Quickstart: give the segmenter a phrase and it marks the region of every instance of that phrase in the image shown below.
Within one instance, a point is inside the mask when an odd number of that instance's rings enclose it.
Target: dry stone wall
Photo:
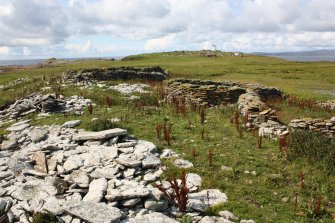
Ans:
[[[64,81],[76,84],[79,83],[85,83],[89,82],[110,80],[117,79],[125,80],[134,79],[141,79],[155,81],[162,81],[166,79],[169,75],[169,73],[163,69],[159,67],[147,67],[143,68],[131,67],[114,67],[106,69],[93,69],[71,70],[67,71],[63,73],[63,77]]]

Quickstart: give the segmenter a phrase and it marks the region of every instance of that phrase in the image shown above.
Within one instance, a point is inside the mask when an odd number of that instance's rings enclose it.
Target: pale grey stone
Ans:
[[[83,173],[85,172],[78,170],[73,171],[71,174],[70,174],[66,180],[67,180],[73,183],[77,183],[79,186],[83,187],[87,187],[89,184],[89,178],[86,173]]]
[[[130,154],[121,154],[116,160],[116,162],[124,166],[133,168],[136,167],[140,166],[142,163],[141,161],[133,158],[132,157]]]
[[[79,120],[73,120],[71,121],[65,122],[62,126],[62,127],[69,128],[73,128],[80,125],[81,121]]]
[[[79,202],[81,203],[72,204],[68,205],[65,209],[66,211],[72,215],[89,222],[100,223],[117,223],[121,220],[122,216],[122,212],[117,208],[108,206],[108,205],[103,203],[85,202]]]
[[[117,136],[127,135],[127,130],[122,129],[118,128],[114,128],[116,129],[111,129],[98,132],[83,132],[76,134],[78,135],[73,136],[73,140],[76,141],[82,141],[95,140],[99,140],[111,138]]]
[[[207,189],[209,190],[204,190],[200,192],[196,193],[190,193],[189,196],[189,201],[187,205],[190,208],[197,211],[204,212],[206,208],[215,205],[222,203],[224,203],[228,201],[226,194],[217,189]]]
[[[107,180],[104,178],[99,178],[101,179],[94,180],[90,183],[88,192],[83,199],[84,202],[96,202],[96,203],[100,202],[104,195],[107,190],[108,184]]]
[[[125,200],[120,202],[123,207],[132,207],[139,203],[140,201],[141,203],[141,198],[135,198],[133,199]]]
[[[78,156],[74,156],[70,157],[65,161],[63,166],[66,171],[70,171],[76,169],[77,169],[82,166],[84,165],[84,159],[81,157],[77,155]]]
[[[235,223],[229,220],[224,218],[225,217],[210,216],[206,216],[202,218],[199,222],[200,223]]]
[[[28,133],[28,137],[29,135],[33,143],[35,143],[39,142],[47,137],[48,132],[47,130],[35,128],[36,129],[34,129]]]
[[[192,163],[186,160],[181,159],[177,159],[174,161],[174,165],[179,168],[192,168],[194,167]]]
[[[9,150],[18,149],[19,147],[17,140],[13,139],[9,140],[6,140],[2,142],[1,146],[1,150]]]
[[[130,219],[129,222],[130,223],[159,223],[177,223],[179,222],[161,213],[155,212],[152,213],[143,215],[137,215],[134,219]]]
[[[238,219],[234,214],[229,211],[225,210],[226,211],[221,211],[218,213],[220,216],[225,218],[229,220],[238,220]]]
[[[162,211],[167,209],[168,208],[168,204],[167,201],[163,200],[157,201],[158,200],[149,199],[145,201],[144,206],[146,209],[154,211]]]
[[[25,123],[23,124],[17,125],[13,125],[5,130],[8,130],[6,131],[15,132],[20,132],[24,130],[30,126],[30,125]]]
[[[198,174],[192,173],[188,173],[186,176],[186,184],[188,188],[197,187],[201,187],[202,183],[202,179]]]
[[[161,162],[159,158],[154,155],[150,153],[149,153],[142,162],[142,167],[145,168],[156,168],[156,167],[161,165]]]
[[[109,190],[107,195],[104,197],[109,201],[128,200],[130,199],[146,197],[150,195],[150,190],[148,190],[148,189],[138,185],[139,186],[135,186],[131,187],[125,186],[120,188],[114,189]]]

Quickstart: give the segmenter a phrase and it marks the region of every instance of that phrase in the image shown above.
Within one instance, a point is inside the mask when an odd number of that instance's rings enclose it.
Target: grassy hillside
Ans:
[[[322,100],[335,98],[335,62],[292,62],[270,57],[257,56],[247,55],[242,57],[222,54],[216,57],[203,56],[199,53],[195,52],[173,52],[171,53],[160,53],[131,56],[122,61],[108,61],[102,60],[80,61],[43,68],[26,69],[4,73],[0,73],[0,84],[7,83],[21,77],[37,77],[57,75],[68,69],[91,68],[96,68],[116,66],[160,66],[168,70],[172,73],[172,77],[181,77],[220,80],[231,80],[245,82],[255,82],[283,89],[287,94],[294,95],[304,98],[314,98]],[[6,97],[6,92],[0,92],[4,95],[0,100],[0,105],[3,104]],[[11,92],[11,99],[13,97]]]
[[[278,147],[278,142],[274,140],[264,140],[261,149],[257,148],[257,137],[251,132],[244,132],[242,137],[237,131],[234,125],[230,123],[230,117],[234,114],[235,108],[231,107],[223,109],[208,109],[205,116],[206,122],[202,126],[200,122],[200,117],[197,112],[189,110],[184,114],[177,113],[173,106],[166,104],[161,104],[157,107],[157,99],[154,94],[142,96],[146,105],[136,102],[129,103],[120,94],[110,90],[103,91],[101,88],[81,89],[73,87],[64,89],[62,93],[67,96],[78,94],[90,98],[99,105],[93,109],[93,115],[85,111],[83,116],[73,115],[65,116],[57,115],[44,119],[37,119],[35,115],[31,115],[32,124],[39,125],[56,123],[61,124],[68,120],[82,119],[81,128],[96,130],[112,127],[106,119],[119,117],[123,120],[116,125],[127,129],[136,137],[154,142],[160,150],[170,148],[176,151],[184,158],[193,162],[195,167],[188,171],[200,174],[204,180],[202,188],[219,188],[227,194],[229,203],[207,210],[207,214],[216,214],[222,210],[229,210],[242,219],[254,219],[257,223],[277,222],[281,223],[298,222],[334,222],[335,214],[335,179],[334,174],[326,170],[322,164],[311,164],[309,160],[301,157],[296,157],[291,159],[281,156]],[[63,71],[67,69],[119,66],[152,66],[157,65],[169,70],[173,77],[182,77],[221,80],[235,80],[245,82],[255,82],[284,89],[289,94],[293,94],[305,98],[329,99],[335,97],[323,93],[335,93],[335,63],[318,62],[314,63],[303,63],[289,62],[273,58],[254,56],[237,57],[223,54],[217,57],[205,57],[197,52],[174,52],[132,56],[123,61],[82,61],[45,68],[37,68],[6,73],[0,75],[0,83],[10,82],[20,77],[28,77],[37,79],[20,85],[14,89],[1,91],[0,103],[13,100],[17,97],[40,89],[43,85],[41,80],[44,75],[49,76],[59,75]],[[163,139],[158,139],[156,132],[156,126],[165,122],[171,126],[171,143],[170,147]],[[285,105],[282,111],[294,116],[300,114],[311,115],[312,111],[302,111],[297,107],[291,108]],[[180,174],[180,170],[175,168],[168,159],[165,163],[169,168],[163,176],[171,176]],[[107,95],[113,99],[113,104],[110,108],[103,102]],[[301,172],[305,177],[305,186],[301,189]],[[320,213],[316,211],[317,201],[321,198]],[[96,124],[91,123],[92,118],[100,118]],[[330,116],[330,113],[318,112],[322,116]],[[231,170],[221,170],[222,166],[231,167]],[[109,81],[108,85],[119,83],[118,81]],[[0,128],[0,135],[5,129]]]

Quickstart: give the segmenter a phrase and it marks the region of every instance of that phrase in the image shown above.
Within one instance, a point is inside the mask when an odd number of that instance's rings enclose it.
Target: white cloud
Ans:
[[[144,49],[147,50],[162,50],[167,49],[170,47],[174,40],[176,36],[176,34],[171,34],[164,36],[165,37],[151,39],[145,42]]]
[[[31,46],[55,44],[63,41],[70,34],[67,25],[68,20],[67,19],[68,16],[63,8],[59,4],[57,0],[32,0],[28,1],[24,0],[0,0],[0,27],[1,31],[0,42],[0,46]]]
[[[49,0],[0,0],[0,43],[1,51],[10,54],[32,55],[36,52],[54,54],[60,50],[67,55],[71,52],[80,53],[100,54],[118,52],[130,52],[164,50],[195,49],[211,48],[211,44],[215,44],[218,49],[226,50],[253,51],[272,51],[329,48],[335,48],[335,0],[329,0],[182,0],[66,0]],[[98,42],[98,35],[109,35],[122,41],[119,42]],[[94,39],[95,47],[91,41],[80,44],[75,40],[76,36],[87,37]],[[143,46],[133,45],[127,46],[127,40],[143,41]],[[26,51],[21,47],[29,47]],[[121,42],[126,46],[120,45]]]
[[[65,45],[65,47],[66,49],[81,53],[86,53],[94,51],[95,49],[91,40],[88,40],[85,44],[79,45],[81,44],[69,44]]]
[[[11,49],[10,48],[5,46],[6,47],[0,47],[0,55],[9,55],[11,51]]]

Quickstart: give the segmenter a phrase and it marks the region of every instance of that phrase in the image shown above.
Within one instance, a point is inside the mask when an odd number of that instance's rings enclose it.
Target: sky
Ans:
[[[198,50],[215,48],[223,51],[262,52],[273,52],[330,49],[335,49],[335,0],[0,0],[0,59],[15,59],[93,57],[112,57],[143,53],[180,50]]]

